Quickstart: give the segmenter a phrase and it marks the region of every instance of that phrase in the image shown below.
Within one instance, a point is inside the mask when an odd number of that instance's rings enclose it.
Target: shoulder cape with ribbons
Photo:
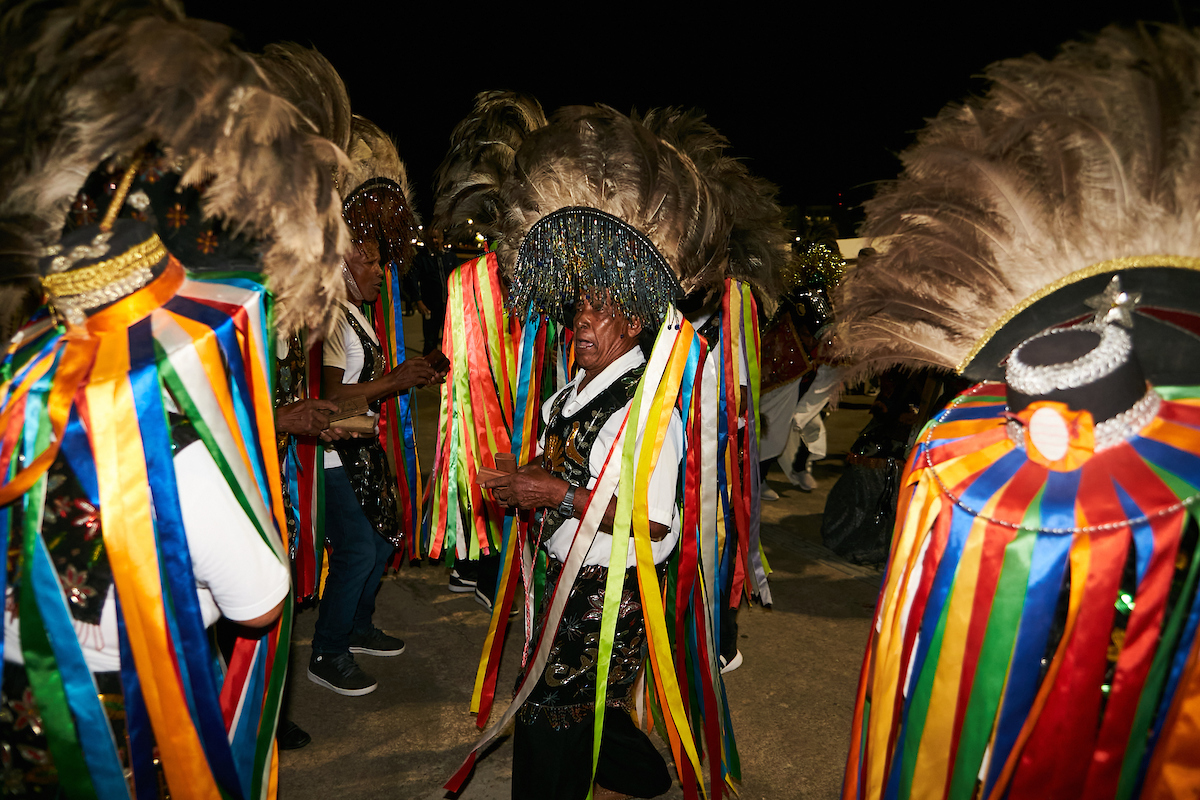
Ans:
[[[718,460],[705,452],[705,430],[719,427],[703,417],[703,374],[708,348],[689,322],[672,306],[661,329],[626,420],[600,475],[556,587],[544,587],[551,611],[542,638],[533,642],[534,591],[525,592],[527,679],[506,711],[488,728],[460,770],[445,784],[452,792],[462,788],[480,750],[511,721],[543,669],[569,593],[611,497],[618,498],[612,546],[615,561],[609,571],[598,658],[594,770],[605,711],[605,690],[628,545],[633,540],[650,656],[641,707],[650,709],[650,719],[669,743],[688,799],[705,793],[705,771],[713,793],[720,797],[741,773],[718,663],[716,610],[720,604],[719,557],[726,541],[718,541],[718,488],[713,468],[706,484],[700,464]],[[634,487],[647,486],[674,410],[679,409],[684,420],[685,442],[681,467],[682,527],[680,544],[669,562],[665,587],[660,587],[650,546],[647,495]],[[504,633],[518,584],[517,553],[525,587],[534,585],[533,554],[528,551],[527,518],[524,514],[505,527],[499,588],[471,703],[480,728],[485,727],[490,717]],[[534,316],[521,341],[544,344],[521,348],[517,387],[535,386],[545,367],[534,356],[548,353],[542,337],[547,322]],[[522,419],[514,425],[513,450],[520,448],[522,463],[528,460],[540,425],[540,406],[535,395],[518,393]],[[729,317],[742,321],[739,291]],[[701,766],[701,751],[708,755],[707,771]],[[709,446],[716,448],[715,436],[709,436]]]
[[[537,413],[543,400],[566,381],[556,373],[562,359],[555,357],[561,333],[553,323],[540,324],[536,319],[524,327],[506,314],[497,258],[490,252],[455,269],[449,277],[443,348],[451,366],[442,389],[435,460],[427,493],[423,537],[424,550],[430,559],[470,559],[503,549],[505,527],[512,525],[512,518],[477,482],[478,467],[494,468],[496,453],[513,453],[521,465],[528,461],[537,447]]]
[[[89,318],[86,329],[54,327],[45,318],[18,335],[5,358],[1,390],[0,505],[25,504],[19,611],[25,663],[60,779],[69,797],[131,798],[115,742],[71,624],[67,602],[39,528],[48,468],[61,450],[100,512],[103,537],[117,590],[123,689],[135,797],[158,797],[155,757],[160,758],[173,798],[274,798],[278,762],[274,739],[291,625],[291,601],[276,626],[258,639],[238,639],[223,674],[204,630],[177,494],[163,390],[167,390],[197,430],[248,517],[281,560],[286,558],[280,538],[283,510],[274,430],[266,294],[259,284],[235,279],[219,282],[189,281],[173,257],[162,275],[142,289]],[[0,512],[0,535],[6,550],[12,513]]]
[[[1200,782],[1200,665],[1196,634],[1200,616],[1195,501],[1200,489],[1200,387],[1156,390],[1165,398],[1156,417],[1136,435],[1071,462],[1043,465],[1017,446],[1007,434],[1004,385],[985,382],[962,394],[926,428],[906,467],[891,554],[860,679],[843,798],[1009,798],[1170,798],[1193,793]]]

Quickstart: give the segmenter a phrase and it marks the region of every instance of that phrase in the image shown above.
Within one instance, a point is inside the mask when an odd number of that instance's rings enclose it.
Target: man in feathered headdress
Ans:
[[[991,88],[983,97],[943,111],[904,155],[905,173],[869,203],[867,234],[877,238],[878,254],[858,267],[841,289],[842,337],[861,369],[899,364],[949,368],[976,382],[926,426],[906,464],[889,564],[861,674],[843,796],[850,798],[1164,798],[1194,795],[1199,782],[1200,682],[1197,523],[1194,507],[1200,496],[1200,247],[1196,222],[1200,207],[1200,35],[1164,26],[1106,30],[1088,43],[1070,43],[1050,62],[1033,55],[990,65]]]
[[[280,534],[283,521],[267,368],[270,349],[266,294],[256,277],[193,281],[165,244],[183,227],[153,213],[149,197],[134,181],[170,180],[182,196],[208,177],[200,249],[234,247],[224,222],[270,243],[261,255],[263,269],[281,294],[276,317],[283,326],[323,325],[329,309],[316,291],[347,242],[327,164],[337,161],[336,149],[312,134],[295,108],[268,90],[250,59],[229,45],[225,28],[183,18],[172,6],[29,4],[2,20],[12,67],[25,73],[0,95],[0,127],[22,150],[5,159],[0,228],[49,245],[37,267],[50,303],[10,346],[1,389],[6,429],[0,529],[20,554],[5,573],[10,599],[6,614],[3,740],[30,784],[58,782],[70,796],[153,796],[164,786],[175,797],[275,795],[274,735],[290,630],[290,586]],[[217,674],[205,627],[221,615],[266,630],[236,639],[225,674]],[[116,181],[102,192],[67,215],[82,175],[113,151]],[[27,247],[5,250],[6,276],[30,261]],[[72,231],[50,244],[68,215]]]
[[[685,289],[718,290],[726,263],[732,214],[694,162],[640,123],[605,107],[561,109],[547,124],[527,98],[496,93],[481,95],[471,124],[460,125],[440,183],[447,207],[459,203],[499,241],[496,252],[464,268],[471,283],[471,302],[487,308],[489,297],[503,301],[513,316],[496,321],[520,337],[523,360],[515,372],[494,371],[519,388],[508,402],[515,413],[506,427],[513,452],[527,463],[513,475],[483,474],[497,449],[455,467],[478,479],[503,506],[526,509],[506,531],[496,605],[473,705],[485,724],[495,680],[495,649],[515,593],[517,562],[526,586],[526,653],[517,698],[480,744],[515,717],[514,797],[585,797],[596,783],[597,796],[653,796],[667,790],[671,780],[653,745],[630,716],[636,682],[649,653],[647,681],[664,713],[681,779],[690,793],[701,779],[697,742],[690,731],[703,729],[713,791],[732,775],[721,711],[714,609],[720,601],[715,528],[717,485],[711,486],[711,509],[700,502],[700,479],[687,481],[682,507],[676,504],[682,466],[700,478],[701,377],[709,348],[674,305]],[[542,404],[539,386],[559,326],[572,328],[569,339],[578,372]],[[667,623],[660,584],[665,572],[669,595],[681,598]],[[460,787],[474,755],[447,787]],[[708,700],[684,710],[691,696]],[[686,661],[698,671],[677,670]],[[479,137],[459,136],[474,127]]]

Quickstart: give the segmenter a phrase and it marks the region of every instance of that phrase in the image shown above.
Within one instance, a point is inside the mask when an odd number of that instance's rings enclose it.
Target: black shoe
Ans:
[[[476,588],[474,592],[476,601],[485,608],[491,614],[493,610],[494,604],[493,600],[486,595],[482,590]],[[520,608],[519,604],[514,604],[509,613],[509,618],[514,618],[520,615]]]
[[[308,676],[310,680],[339,694],[346,696],[360,696],[376,691],[377,682],[363,671],[356,663],[353,657],[349,652],[334,655],[314,653],[311,658],[308,669]]]
[[[457,569],[452,569],[449,575],[448,588],[450,592],[461,593],[466,593],[475,591],[477,584],[475,580],[460,575]]]
[[[312,740],[310,735],[289,719],[282,719],[278,726],[276,736],[278,747],[282,750],[295,750],[300,749],[310,744]]]
[[[402,640],[388,635],[373,626],[369,631],[361,633],[351,633],[349,638],[350,644],[349,649],[350,653],[358,653],[379,656],[397,656],[404,652],[405,644]]]

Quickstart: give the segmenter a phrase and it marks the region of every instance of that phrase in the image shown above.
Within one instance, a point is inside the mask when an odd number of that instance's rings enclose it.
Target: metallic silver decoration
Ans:
[[[1099,452],[1112,447],[1140,433],[1157,415],[1161,406],[1162,399],[1153,389],[1149,389],[1142,399],[1120,414],[1095,426],[1095,450]]]
[[[1140,301],[1142,293],[1138,292],[1126,292],[1122,290],[1119,275],[1114,275],[1102,294],[1089,298],[1084,302],[1087,306],[1097,310],[1092,321],[1097,324],[1117,323],[1125,328],[1132,328],[1133,322],[1132,312]]]
[[[1139,434],[1157,415],[1163,399],[1152,389],[1148,389],[1146,394],[1130,408],[1118,415],[1094,426],[1094,452],[1101,452]],[[1024,426],[1018,421],[1010,419],[1007,424],[1009,439],[1020,449],[1025,450]]]
[[[82,260],[99,260],[109,253],[108,241],[111,237],[111,232],[105,232],[93,237],[91,245],[78,245],[74,247],[67,253],[57,256],[50,262],[49,269],[50,274],[66,271]]]
[[[647,327],[658,327],[670,306],[683,294],[679,283],[666,261],[646,236],[623,220],[600,210],[586,207],[567,207],[549,214],[534,224],[521,244],[511,278],[508,309],[523,318],[527,315],[546,315],[560,323],[568,323],[567,309],[589,292],[606,293],[607,301],[613,303],[626,317],[639,319]]]
[[[121,279],[109,283],[98,289],[68,296],[52,296],[51,305],[62,313],[67,319],[75,324],[82,324],[84,312],[118,300],[138,290],[150,283],[154,276],[150,266],[144,266],[136,269]]]
[[[138,211],[143,211],[150,205],[151,201],[148,195],[142,189],[129,194],[125,202]]]
[[[1132,344],[1129,334],[1121,328],[1114,325],[1086,324],[1069,328],[1048,330],[1029,338],[1014,350],[1008,360],[1005,380],[1010,387],[1023,394],[1032,396],[1043,395],[1052,391],[1078,388],[1092,383],[1110,374],[1127,362],[1132,353]],[[1026,364],[1020,357],[1022,349],[1032,342],[1045,337],[1078,330],[1092,331],[1100,335],[1100,342],[1095,348],[1080,358],[1070,362],[1036,367]]]

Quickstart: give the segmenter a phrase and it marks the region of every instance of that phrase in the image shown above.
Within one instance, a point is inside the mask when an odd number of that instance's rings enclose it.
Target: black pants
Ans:
[[[565,728],[555,729],[545,714],[532,723],[517,721],[514,734],[512,798],[516,800],[584,800],[591,786],[591,762],[594,716]],[[672,779],[665,762],[647,735],[636,726],[627,712],[618,708],[607,708],[606,712],[595,782],[610,790],[640,798],[657,797],[671,789]]]

